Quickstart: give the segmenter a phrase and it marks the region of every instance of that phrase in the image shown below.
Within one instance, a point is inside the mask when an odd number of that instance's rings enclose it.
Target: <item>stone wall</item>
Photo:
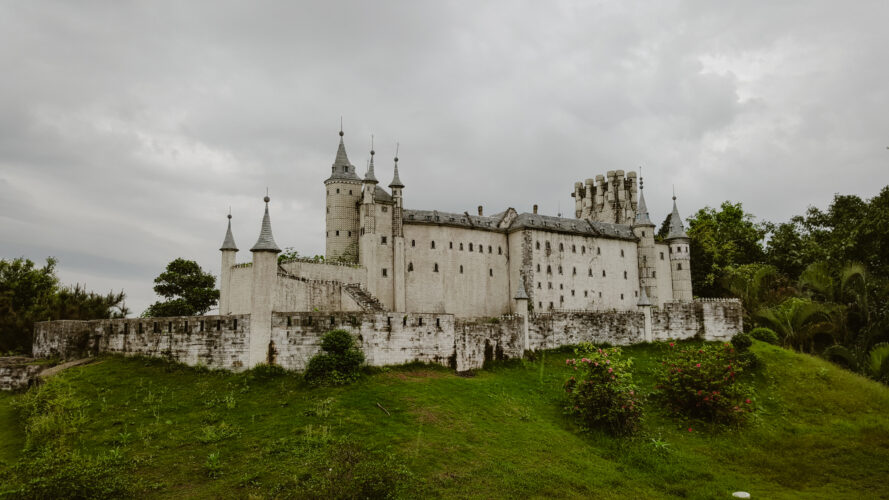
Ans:
[[[542,314],[532,314],[529,326],[529,348],[533,350],[548,349],[585,342],[596,343],[609,343],[615,345],[626,345],[644,341],[644,316],[642,312],[617,311],[586,311],[584,312],[558,312]]]
[[[36,324],[33,351],[34,357],[69,359],[77,359],[105,353],[113,353],[167,358],[190,365],[202,365],[212,368],[237,370],[246,367],[250,319],[250,315],[230,315],[224,316],[119,319],[83,321],[63,321],[41,322]]]
[[[19,357],[6,357],[0,359],[0,390],[5,391],[15,391],[24,390],[28,388],[32,381],[42,369],[46,368],[46,365],[41,365],[31,364],[35,360],[31,358]]]
[[[665,303],[660,309],[652,308],[652,332],[654,340],[681,339],[696,337],[711,341],[728,340],[735,334],[743,331],[743,314],[740,301],[733,299],[703,299],[692,302],[673,302]]]

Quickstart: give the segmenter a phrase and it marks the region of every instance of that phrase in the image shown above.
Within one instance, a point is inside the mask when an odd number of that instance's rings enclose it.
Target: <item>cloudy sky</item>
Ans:
[[[683,215],[728,200],[739,201],[760,219],[782,221],[812,205],[825,207],[836,192],[871,197],[889,182],[889,1],[601,2],[354,1],[350,2],[64,2],[10,1],[0,3],[0,258],[58,256],[60,278],[99,291],[126,289],[129,307],[137,314],[153,301],[152,280],[172,258],[185,256],[217,274],[228,206],[243,262],[259,232],[266,186],[270,189],[272,222],[277,243],[310,255],[323,252],[323,184],[335,154],[341,115],[350,160],[363,172],[372,134],[376,134],[377,176],[388,185],[396,140],[407,207],[463,212],[483,203],[490,214],[510,206],[525,212],[536,202],[543,212],[573,214],[572,183],[614,169],[643,167],[648,205],[658,223],[666,216],[674,183]]]

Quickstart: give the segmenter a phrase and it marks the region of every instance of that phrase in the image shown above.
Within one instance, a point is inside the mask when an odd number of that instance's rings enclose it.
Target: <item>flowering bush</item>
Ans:
[[[601,349],[589,344],[583,344],[574,350],[577,358],[566,358],[566,365],[572,368],[577,373],[568,379],[564,385],[569,401],[568,412],[578,417],[587,428],[596,427],[603,428],[616,435],[631,434],[638,430],[642,414],[642,398],[632,383],[631,360],[621,358],[620,348]]]
[[[655,388],[660,396],[672,411],[690,417],[721,423],[730,423],[742,421],[753,411],[753,398],[751,389],[737,380],[749,363],[741,358],[731,344],[707,345],[698,348],[692,347],[680,347],[670,342],[668,356],[662,363]]]

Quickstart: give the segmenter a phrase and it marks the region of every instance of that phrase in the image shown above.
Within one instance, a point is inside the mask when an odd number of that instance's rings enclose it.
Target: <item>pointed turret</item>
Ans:
[[[639,199],[635,218],[634,225],[639,226],[644,225],[651,226],[655,226],[650,219],[646,203],[644,197],[644,192],[640,189]]]
[[[343,138],[344,133],[341,129],[339,132],[340,138],[334,163],[332,165],[332,171],[331,176],[326,180],[339,179],[361,180],[355,172],[355,168],[349,161],[346,151]]]
[[[394,174],[393,179],[389,185],[390,188],[403,188],[404,186],[402,182],[399,177],[398,166],[398,159],[397,155],[394,159]]]
[[[375,152],[372,148],[369,155],[371,155],[366,175],[364,181],[367,182],[371,182],[375,184],[379,182],[375,176],[374,171],[374,158]]]
[[[231,214],[228,214],[228,225],[226,234],[224,240],[223,244],[219,250],[224,251],[229,250],[238,251],[237,247],[234,240],[231,228]]]
[[[682,220],[679,214],[676,202],[676,197],[674,194],[673,199],[673,208],[670,219],[669,232],[666,239],[668,240],[678,238],[688,238],[683,225]]]
[[[251,248],[251,252],[268,251],[279,253],[281,250],[277,245],[274,240],[271,227],[268,206],[270,199],[267,195],[264,199],[266,204],[264,216],[262,222],[260,235],[255,245]]]

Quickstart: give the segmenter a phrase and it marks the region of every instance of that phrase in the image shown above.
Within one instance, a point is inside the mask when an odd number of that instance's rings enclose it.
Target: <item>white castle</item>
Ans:
[[[539,215],[535,204],[533,213],[519,213],[513,208],[485,217],[481,205],[476,215],[405,209],[397,156],[389,192],[380,186],[375,173],[373,149],[363,180],[348,159],[342,133],[330,175],[324,182],[326,193],[326,252],[324,264],[298,259],[277,264],[278,247],[273,238],[267,207],[258,241],[252,248],[255,266],[268,268],[267,279],[253,281],[259,270],[235,264],[237,248],[229,226],[222,248],[220,314],[248,314],[260,301],[277,311],[376,311],[447,313],[460,317],[495,316],[517,312],[516,299],[527,299],[530,310],[636,310],[639,305],[692,300],[688,238],[674,201],[669,234],[663,243],[655,240],[656,228],[649,216],[636,173],[617,170],[574,184],[575,219]]]
[[[236,264],[237,247],[231,229],[231,214],[222,247],[219,314],[199,317],[149,318],[39,322],[35,327],[34,356],[74,359],[105,352],[165,357],[189,364],[242,371],[265,362],[300,371],[319,350],[321,337],[332,328],[345,328],[355,336],[370,365],[385,365],[417,361],[445,364],[461,371],[479,368],[488,360],[523,356],[526,352],[582,342],[605,342],[616,344],[695,337],[710,340],[726,340],[743,328],[740,302],[721,299],[692,299],[689,242],[674,200],[667,238],[657,241],[636,173],[618,170],[574,184],[575,218],[565,218],[517,212],[513,207],[487,217],[479,206],[477,215],[405,209],[397,156],[389,192],[380,186],[374,170],[374,150],[362,180],[349,160],[340,130],[340,141],[330,175],[326,180],[326,255],[323,263],[308,259],[278,260],[281,251],[272,234],[268,195],[258,240],[252,248],[252,263]]]

